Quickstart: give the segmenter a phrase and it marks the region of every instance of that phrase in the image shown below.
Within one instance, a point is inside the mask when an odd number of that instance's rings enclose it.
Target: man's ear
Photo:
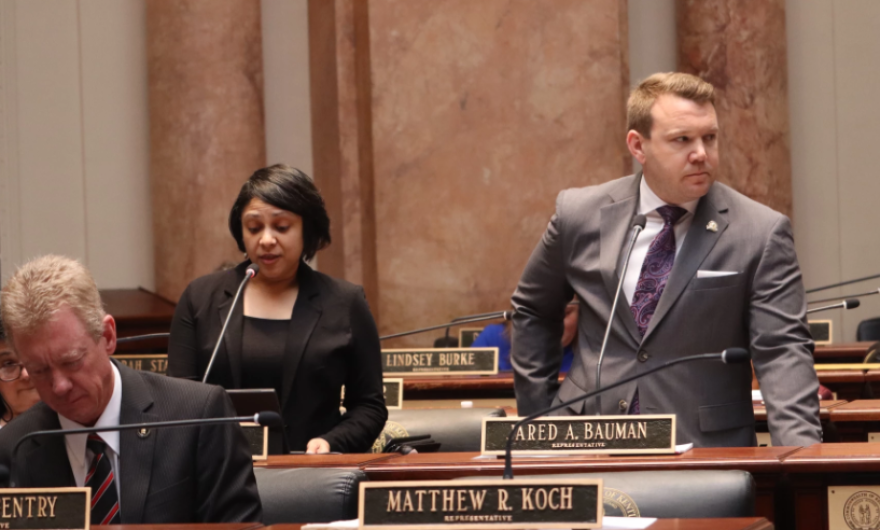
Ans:
[[[106,346],[106,352],[108,356],[114,354],[116,347],[116,328],[115,319],[109,314],[103,318],[103,327],[102,336],[105,340]]]
[[[645,148],[645,143],[647,139],[643,137],[640,133],[634,130],[631,130],[627,132],[626,141],[628,149],[631,154],[640,164],[644,165],[646,159]]]

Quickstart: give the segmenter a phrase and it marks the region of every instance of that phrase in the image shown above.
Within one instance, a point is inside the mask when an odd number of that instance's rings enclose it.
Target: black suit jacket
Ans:
[[[262,509],[253,472],[252,460],[244,434],[237,424],[154,429],[143,439],[133,430],[121,431],[119,465],[121,522],[125,524],[256,522],[262,521]],[[117,363],[122,382],[121,424],[234,416],[231,403],[225,392],[220,388],[129,369]],[[15,487],[75,487],[63,435],[30,439],[21,445],[12,467],[12,482]],[[61,429],[57,414],[43,403],[39,403],[0,430],[0,463],[10,466],[13,448],[20,438],[31,431]]]
[[[279,397],[288,438],[292,450],[304,450],[310,438],[323,437],[335,452],[366,452],[380,433],[387,418],[382,388],[382,372],[378,333],[361,287],[321,274],[301,262],[298,273],[299,293],[292,312],[282,368],[282,393]],[[233,269],[208,275],[193,281],[184,292],[177,306],[171,328],[168,375],[201,380],[237,289],[250,262],[246,261]],[[234,309],[223,341],[207,382],[231,389],[241,388],[242,366],[243,304],[240,300]],[[345,416],[339,410],[341,386],[345,384]]]

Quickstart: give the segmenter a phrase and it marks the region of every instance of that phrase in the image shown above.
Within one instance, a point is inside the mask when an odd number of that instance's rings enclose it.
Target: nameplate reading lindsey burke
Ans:
[[[241,422],[240,425],[245,435],[254,461],[261,461],[267,459],[268,451],[268,428],[252,422]]]
[[[512,445],[512,454],[519,455],[586,454],[673,454],[675,450],[675,415],[630,415],[626,416],[552,416],[540,418],[517,428]],[[483,418],[481,449],[484,455],[505,455],[507,438],[514,426],[521,418]]]
[[[498,373],[498,347],[489,348],[441,348],[419,349],[382,349],[383,374],[399,376],[462,375],[493,375]]]
[[[519,478],[511,480],[491,479],[452,481],[426,481],[364,482],[360,484],[359,507],[359,527],[373,530],[396,529],[448,529],[452,528],[491,529],[588,529],[602,527],[602,481],[597,479],[573,479],[561,477],[557,479],[541,479]]]
[[[0,489],[0,528],[30,530],[88,530],[90,525],[91,488],[13,488],[11,489]]]
[[[146,371],[166,375],[168,363],[167,358],[167,354],[123,354],[121,355],[113,355],[112,358],[117,360],[127,367],[132,369]]]

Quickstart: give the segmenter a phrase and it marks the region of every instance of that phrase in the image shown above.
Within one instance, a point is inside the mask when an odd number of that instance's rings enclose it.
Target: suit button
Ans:
[[[624,412],[628,410],[628,405],[627,401],[622,399],[622,400],[619,401],[619,407],[620,411]]]
[[[638,354],[637,359],[641,362],[645,362],[650,358],[650,354],[644,350],[641,350]]]

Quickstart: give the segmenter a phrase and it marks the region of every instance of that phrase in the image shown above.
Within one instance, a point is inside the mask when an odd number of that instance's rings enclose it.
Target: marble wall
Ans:
[[[746,0],[678,0],[677,9],[679,49],[679,70],[696,74],[712,83],[717,89],[716,107],[721,128],[721,170],[720,179],[746,195],[787,215],[792,216],[792,196],[786,44],[785,0],[768,0],[757,2]]]
[[[175,301],[191,279],[212,271],[226,261],[240,262],[241,256],[227,228],[228,213],[241,186],[253,171],[266,164],[263,107],[263,83],[259,0],[154,0],[146,3],[150,120],[150,164],[152,188],[155,282],[157,293]]]
[[[628,76],[625,2],[614,0],[550,0],[543,2],[444,0],[417,3],[409,0],[370,0],[369,7],[371,98],[378,295],[381,334],[441,323],[459,315],[506,309],[522,269],[553,213],[556,195],[564,188],[600,183],[620,176],[630,169],[624,142],[625,126],[624,105]],[[395,345],[430,344],[434,333],[398,341]]]

